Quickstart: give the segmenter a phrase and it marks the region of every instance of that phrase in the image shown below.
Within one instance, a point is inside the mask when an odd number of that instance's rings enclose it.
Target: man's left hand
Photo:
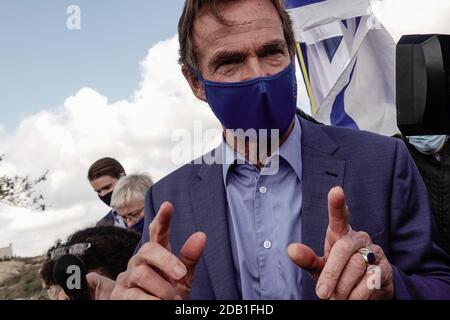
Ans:
[[[325,240],[324,257],[318,257],[310,247],[298,243],[288,246],[288,254],[291,260],[300,267],[308,271],[311,276],[317,281],[316,292],[319,298],[325,300],[329,299],[346,300],[393,299],[394,291],[392,268],[381,247],[372,243],[372,239],[367,233],[353,231],[349,223],[349,213],[346,205],[344,191],[339,187],[335,187],[329,192],[328,201],[329,223]],[[358,250],[363,248],[371,250],[375,257],[373,266],[369,266],[364,257]]]

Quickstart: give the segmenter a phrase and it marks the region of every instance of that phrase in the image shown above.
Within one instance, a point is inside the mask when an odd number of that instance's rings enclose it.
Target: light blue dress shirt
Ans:
[[[240,280],[238,285],[244,300],[301,299],[301,269],[290,260],[287,254],[288,245],[295,242],[301,242],[302,175],[301,146],[301,128],[299,120],[295,117],[295,127],[287,139],[279,149],[269,160],[261,172],[251,164],[232,164],[238,159],[244,161],[243,157],[235,152],[226,142],[221,143],[222,153],[227,160],[223,165],[223,173],[225,188],[227,194],[230,234],[234,264]],[[275,161],[279,158],[279,171],[273,175],[260,174]]]

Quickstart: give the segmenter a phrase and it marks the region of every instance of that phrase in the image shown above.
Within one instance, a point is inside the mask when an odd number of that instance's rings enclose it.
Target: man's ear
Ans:
[[[198,79],[187,66],[183,66],[182,68],[182,72],[185,78],[189,84],[194,95],[199,99],[205,102],[207,102],[206,97],[205,90],[203,82]]]

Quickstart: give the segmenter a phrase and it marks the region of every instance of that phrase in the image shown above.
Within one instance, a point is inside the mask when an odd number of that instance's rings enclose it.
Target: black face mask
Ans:
[[[112,191],[108,193],[103,196],[101,196],[99,195],[100,200],[108,206],[110,207],[111,205],[111,200],[113,191]]]

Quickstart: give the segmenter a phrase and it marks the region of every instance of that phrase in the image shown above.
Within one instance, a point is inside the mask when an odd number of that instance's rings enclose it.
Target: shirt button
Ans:
[[[272,245],[271,241],[268,241],[268,240],[264,242],[264,248],[266,249],[270,249]]]
[[[259,192],[262,194],[268,193],[267,192],[267,188],[264,186],[263,186],[259,188]]]

